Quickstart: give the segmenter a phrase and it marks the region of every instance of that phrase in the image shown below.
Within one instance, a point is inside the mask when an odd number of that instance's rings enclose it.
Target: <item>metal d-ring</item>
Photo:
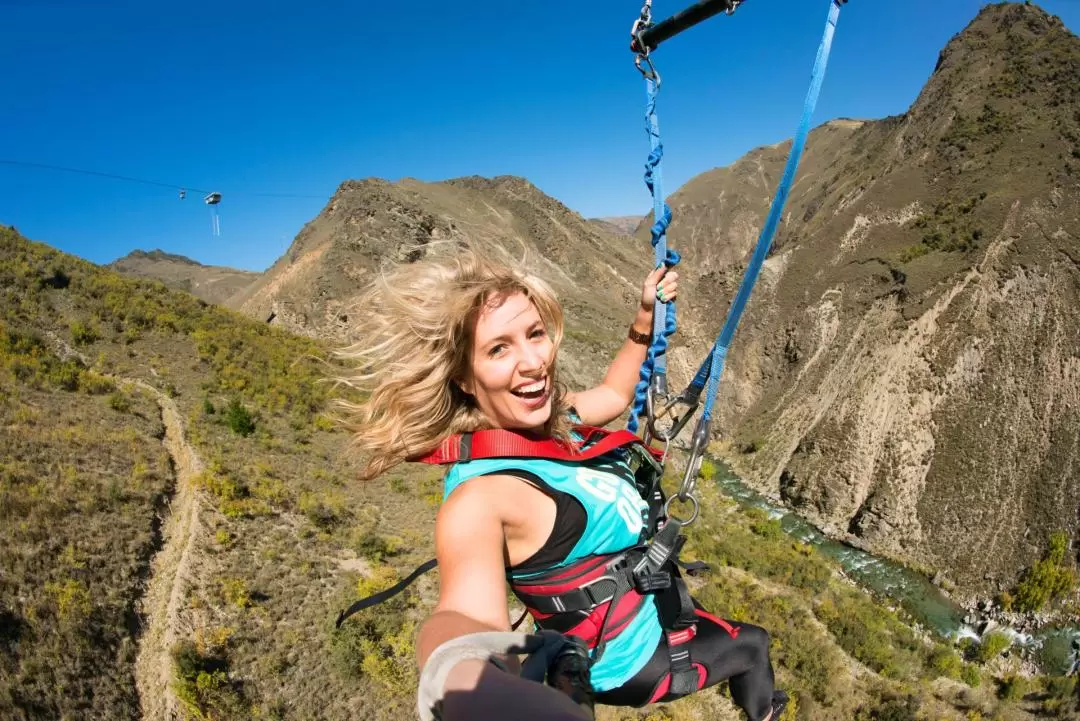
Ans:
[[[684,499],[678,493],[668,498],[664,505],[664,515],[668,518],[679,522],[683,527],[688,526],[694,522],[698,516],[700,508],[699,503],[695,496],[689,493]],[[671,514],[670,509],[671,503],[676,500],[689,501],[692,506],[692,512],[689,518],[684,520],[677,517]]]

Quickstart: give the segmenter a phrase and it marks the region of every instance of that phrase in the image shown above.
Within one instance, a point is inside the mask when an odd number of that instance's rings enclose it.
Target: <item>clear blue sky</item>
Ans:
[[[139,0],[0,0],[0,158],[83,169],[222,192],[220,237],[211,237],[209,209],[194,191],[182,202],[173,190],[95,177],[0,165],[0,223],[14,225],[27,236],[102,264],[134,250],[160,248],[208,263],[262,271],[275,261],[343,180],[371,177],[438,180],[465,175],[520,174],[586,217],[646,213],[651,202],[640,177],[648,144],[643,128],[643,84],[627,49],[629,28],[640,7],[638,0],[594,0],[560,3],[499,0],[387,2],[268,2],[170,3]],[[733,17],[717,17],[662,46],[654,56],[665,81],[659,110],[666,151],[664,178],[668,194],[700,172],[732,162],[753,147],[789,138],[796,124],[828,5],[827,0],[748,0]],[[832,59],[814,125],[836,117],[876,118],[905,112],[929,76],[940,50],[984,5],[977,0],[852,0],[842,11]],[[1039,4],[1075,31],[1080,25],[1080,0],[1044,0]],[[657,18],[667,17],[692,1],[655,0]],[[263,193],[287,193],[314,197],[274,198]]]

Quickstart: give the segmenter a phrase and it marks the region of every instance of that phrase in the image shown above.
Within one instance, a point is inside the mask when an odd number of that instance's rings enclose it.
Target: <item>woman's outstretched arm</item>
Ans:
[[[457,489],[443,504],[436,521],[436,551],[440,572],[440,598],[434,613],[423,623],[417,642],[418,662],[421,670],[435,649],[445,642],[472,633],[510,630],[506,592],[503,521],[493,477],[475,479]],[[564,694],[552,688],[499,669],[493,664],[479,660],[465,660],[454,665],[446,680],[443,696],[443,721],[462,721],[483,718],[512,718],[524,721],[586,721],[589,717]]]

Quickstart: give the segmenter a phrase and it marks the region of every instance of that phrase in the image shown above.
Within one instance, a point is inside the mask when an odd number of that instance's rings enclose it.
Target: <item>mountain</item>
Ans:
[[[167,253],[159,249],[150,251],[134,250],[129,254],[110,263],[107,267],[129,276],[156,279],[175,289],[186,291],[210,303],[222,303],[252,283],[260,273],[217,266],[207,266],[181,255]]]
[[[1046,550],[1051,532],[1080,535],[1080,206],[1080,40],[1034,4],[989,5],[944,48],[931,78],[907,114],[876,121],[831,121],[813,131],[782,224],[729,354],[717,407],[727,457],[758,489],[778,498],[838,537],[919,567],[944,571],[964,595],[998,593],[1012,587]],[[685,258],[684,326],[671,357],[672,374],[685,383],[716,335],[754,244],[790,143],[756,149],[733,165],[697,176],[674,194],[670,242]]]
[[[606,233],[520,177],[502,176],[490,179],[471,176],[432,184],[409,179],[394,183],[376,179],[343,182],[322,212],[304,227],[286,253],[255,282],[227,301],[227,305],[245,314],[314,337],[337,340],[349,338],[349,315],[355,296],[384,260],[418,258],[431,250],[465,238],[506,256],[512,263],[522,258],[553,285],[570,318],[566,339],[568,380],[578,383],[599,381],[613,349],[622,342],[650,265],[651,251],[627,237]]]
[[[362,516],[377,511],[360,488],[345,486],[352,471],[327,418],[325,374],[335,372],[325,348],[152,281],[125,276],[26,239],[0,225],[0,570],[0,718],[16,721],[74,718],[153,719],[202,717],[200,709],[250,718],[253,696],[275,689],[252,669],[256,659],[327,657],[325,647],[297,644],[288,624],[316,629],[328,619],[335,595],[351,596],[355,583],[333,559],[344,544],[324,540],[330,530],[347,527],[345,505]],[[335,678],[317,680],[320,690],[342,698],[355,684]],[[327,705],[294,701],[299,717],[316,718]],[[324,669],[321,659],[303,672],[317,677]],[[258,630],[263,622],[282,631],[273,635]]]
[[[618,235],[633,235],[639,225],[643,221],[643,216],[613,216],[611,217],[594,218],[589,220],[599,228],[609,234]]]

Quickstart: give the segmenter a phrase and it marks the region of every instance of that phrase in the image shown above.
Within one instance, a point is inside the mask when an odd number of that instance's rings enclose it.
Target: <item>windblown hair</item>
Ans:
[[[367,458],[360,476],[369,480],[397,464],[432,452],[447,435],[489,428],[493,425],[458,384],[470,375],[474,328],[487,301],[523,292],[535,305],[555,348],[548,372],[552,390],[552,412],[543,434],[568,441],[570,422],[565,404],[566,390],[557,380],[556,359],[565,326],[562,309],[549,285],[538,277],[516,269],[508,262],[497,262],[474,246],[465,245],[453,252],[437,254],[429,245],[423,258],[415,262],[397,264],[381,272],[363,292],[354,311],[349,314],[356,342],[335,352],[355,370],[335,380],[359,392],[360,400],[355,402],[336,400],[342,424],[352,435],[351,450]]]

